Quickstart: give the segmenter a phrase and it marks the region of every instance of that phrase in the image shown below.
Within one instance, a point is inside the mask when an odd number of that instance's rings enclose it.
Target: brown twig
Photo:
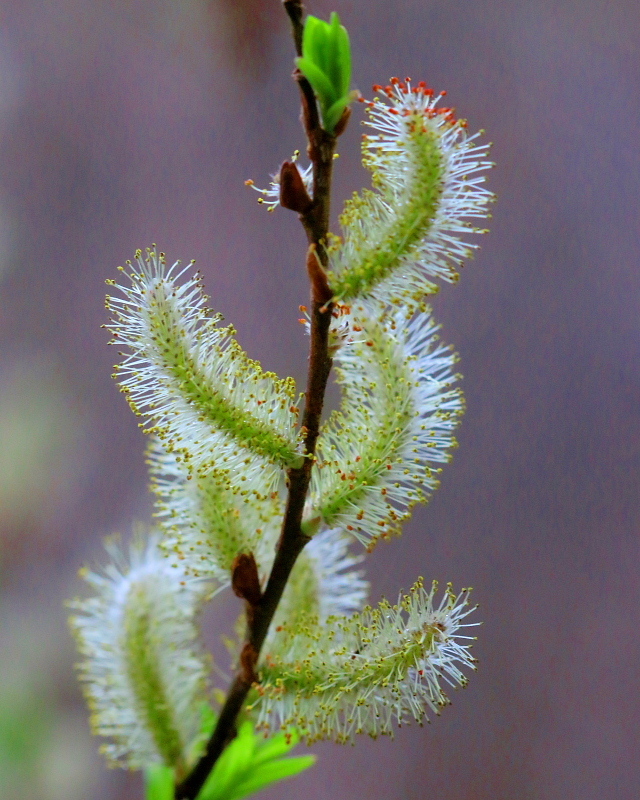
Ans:
[[[290,20],[292,31],[292,35],[297,56],[302,56],[302,43],[304,27],[303,16],[304,18],[304,6],[300,0],[283,0],[283,6]]]
[[[302,103],[302,121],[308,138],[308,153],[313,166],[313,196],[309,204],[302,202],[297,210],[308,239],[307,267],[311,283],[311,312],[310,349],[305,408],[302,420],[305,458],[302,466],[290,469],[287,474],[288,494],[281,532],[272,569],[263,593],[256,590],[251,559],[236,563],[234,571],[234,588],[247,602],[247,632],[238,672],[231,686],[204,754],[188,776],[176,787],[175,800],[194,800],[222,752],[235,735],[237,717],[256,678],[257,662],[275,612],[297,558],[309,539],[301,530],[302,515],[310,481],[326,388],[331,366],[328,348],[328,340],[332,309],[331,294],[324,268],[327,264],[326,238],[328,233],[331,183],[335,137],[322,129],[314,93],[308,82],[297,69],[293,75],[299,86]],[[299,0],[284,0],[283,4],[291,23],[296,52],[301,55],[304,8]]]

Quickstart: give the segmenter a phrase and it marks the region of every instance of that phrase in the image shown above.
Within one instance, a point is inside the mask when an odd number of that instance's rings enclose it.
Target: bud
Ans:
[[[351,78],[351,58],[349,38],[346,29],[341,24],[337,13],[332,12],[329,23],[310,15],[305,20],[302,47],[303,56],[296,59],[296,65],[310,83],[317,97],[321,113],[323,128],[330,134],[336,133],[336,128],[349,104],[354,98],[354,94],[349,90]]]
[[[297,212],[301,214],[308,212],[312,204],[312,202],[302,177],[296,165],[293,161],[285,161],[282,165],[279,178],[279,199],[280,203],[283,207]]]

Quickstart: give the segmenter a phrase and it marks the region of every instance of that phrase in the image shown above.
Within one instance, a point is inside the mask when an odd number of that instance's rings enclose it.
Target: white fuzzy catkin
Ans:
[[[300,463],[299,444],[295,429],[299,413],[293,379],[279,379],[272,373],[264,372],[256,361],[251,360],[235,341],[233,327],[219,327],[220,317],[209,310],[197,275],[180,282],[188,268],[181,268],[179,262],[168,268],[163,254],[150,249],[145,257],[138,250],[135,263],[122,270],[131,285],[109,284],[118,288],[123,296],[107,298],[107,307],[114,315],[107,327],[113,335],[113,343],[127,348],[115,374],[134,412],[145,419],[144,429],[157,435],[166,451],[175,453],[191,472],[205,473],[212,468],[228,474],[231,488],[241,492],[254,483],[264,491],[275,491],[282,479],[282,468]]]
[[[343,389],[342,410],[334,413],[323,427],[318,441],[317,460],[312,476],[311,508],[308,518],[320,517],[327,526],[341,526],[368,546],[396,532],[415,504],[424,501],[437,486],[440,465],[448,461],[455,441],[452,435],[463,409],[462,392],[453,386],[457,377],[452,371],[456,358],[450,348],[440,343],[427,308],[412,318],[407,310],[390,311],[368,304],[353,308],[350,324],[355,336],[337,349],[335,359],[337,378]]]
[[[393,733],[393,725],[413,720],[421,723],[431,713],[437,714],[449,701],[442,685],[463,686],[467,683],[462,668],[475,669],[469,649],[473,638],[462,631],[475,624],[464,621],[473,610],[468,601],[468,589],[455,596],[449,586],[439,604],[434,603],[437,583],[427,592],[420,578],[407,595],[401,596],[396,606],[385,601],[350,617],[330,617],[325,624],[303,627],[289,638],[287,651],[266,651],[260,668],[261,682],[254,691],[251,708],[262,729],[297,726],[309,742],[321,739],[332,739],[341,743],[350,741],[355,734],[367,733],[373,737]]]
[[[152,534],[145,543],[138,535],[131,546],[128,558],[111,542],[106,545],[113,562],[99,572],[81,571],[94,593],[92,597],[71,603],[76,612],[70,620],[83,658],[79,666],[80,676],[92,714],[93,732],[108,739],[103,749],[109,760],[136,769],[160,762],[172,767],[181,775],[189,765],[190,749],[199,736],[203,709],[207,694],[208,659],[200,650],[194,618],[206,594],[206,584],[172,567],[159,548],[157,535]]]
[[[470,220],[487,216],[487,206],[494,196],[483,187],[484,173],[492,164],[486,160],[489,145],[474,144],[479,134],[467,136],[465,121],[455,119],[452,109],[437,106],[444,93],[437,96],[423,82],[415,85],[392,78],[391,86],[374,88],[381,96],[368,103],[369,120],[365,123],[376,133],[363,136],[363,163],[371,171],[374,190],[356,194],[347,202],[341,221],[345,241],[331,248],[329,281],[338,300],[351,304],[362,298],[373,298],[382,303],[414,303],[438,289],[433,279],[452,281],[457,279],[457,267],[478,246],[464,241],[466,234],[485,232],[471,225]]]
[[[230,584],[233,561],[240,553],[253,553],[261,576],[265,581],[271,567],[282,520],[284,501],[279,493],[261,494],[256,480],[246,489],[241,489],[242,476],[230,476],[228,472],[211,469],[204,474],[191,475],[185,465],[172,453],[167,453],[156,439],[148,450],[148,460],[156,502],[156,515],[163,534],[162,547],[172,563],[177,563],[190,574],[212,578],[220,589]]]

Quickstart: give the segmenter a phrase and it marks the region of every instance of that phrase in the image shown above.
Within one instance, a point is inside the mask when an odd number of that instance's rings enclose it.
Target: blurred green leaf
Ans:
[[[313,755],[286,758],[280,758],[292,750],[300,740],[296,732],[280,733],[270,739],[265,739],[254,732],[252,724],[247,721],[241,725],[237,736],[220,757],[198,796],[198,800],[239,800],[262,789],[271,784],[297,774],[311,766],[316,761]]]
[[[229,795],[224,800],[239,800],[264,788],[273,783],[295,775],[312,766],[316,759],[314,755],[306,755],[268,762],[257,767],[247,776],[245,780],[236,785]]]
[[[253,760],[253,765],[257,766],[266,762],[277,759],[291,751],[299,742],[300,736],[296,730],[290,730],[287,734],[281,732],[269,739],[262,737],[258,741],[255,754]]]

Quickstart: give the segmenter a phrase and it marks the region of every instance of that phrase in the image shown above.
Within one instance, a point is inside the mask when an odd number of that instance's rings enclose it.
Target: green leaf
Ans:
[[[349,94],[352,65],[350,45],[348,34],[345,28],[341,26],[337,36],[338,50],[338,56],[339,60],[342,65],[342,85],[341,87],[343,95]]]
[[[303,33],[302,56],[296,60],[296,65],[305,76],[313,88],[319,103],[323,126],[328,132],[332,133],[345,107],[354,99],[349,90],[351,78],[351,56],[349,38],[346,29],[341,25],[338,13],[332,12],[329,23],[309,15],[306,19]]]
[[[337,14],[332,12],[329,27],[329,35],[327,39],[326,69],[331,78],[337,94],[341,93],[344,69],[346,65],[342,62],[341,56],[340,39],[341,29],[346,35],[346,31],[341,25]]]
[[[246,722],[241,725],[237,736],[225,750],[219,759],[204,785],[197,800],[225,800],[238,781],[249,769],[255,747],[255,738],[251,723]]]
[[[268,740],[256,734],[251,723],[247,721],[241,725],[237,736],[220,757],[198,796],[197,800],[239,800],[273,783],[295,775],[311,766],[315,760],[315,756],[304,756],[289,758],[280,758],[294,748],[299,740],[299,736],[295,730],[280,733]]]
[[[306,17],[303,33],[303,52],[310,60],[322,62],[324,59],[326,40],[323,27],[327,24],[318,18],[311,15]]]
[[[297,65],[311,84],[317,95],[322,98],[332,98],[334,88],[328,76],[322,71],[321,67],[310,59],[305,57],[297,59]]]
[[[239,800],[264,788],[271,784],[289,777],[292,777],[307,769],[315,763],[316,759],[315,755],[306,755],[269,762],[258,767],[249,774],[246,780],[236,786],[225,800]]]
[[[145,800],[173,800],[174,788],[174,774],[172,769],[162,764],[153,764],[145,770]]]
[[[328,127],[335,128],[341,117],[345,108],[350,104],[351,100],[350,96],[348,94],[347,96],[339,99],[329,107],[325,113],[325,119]]]

